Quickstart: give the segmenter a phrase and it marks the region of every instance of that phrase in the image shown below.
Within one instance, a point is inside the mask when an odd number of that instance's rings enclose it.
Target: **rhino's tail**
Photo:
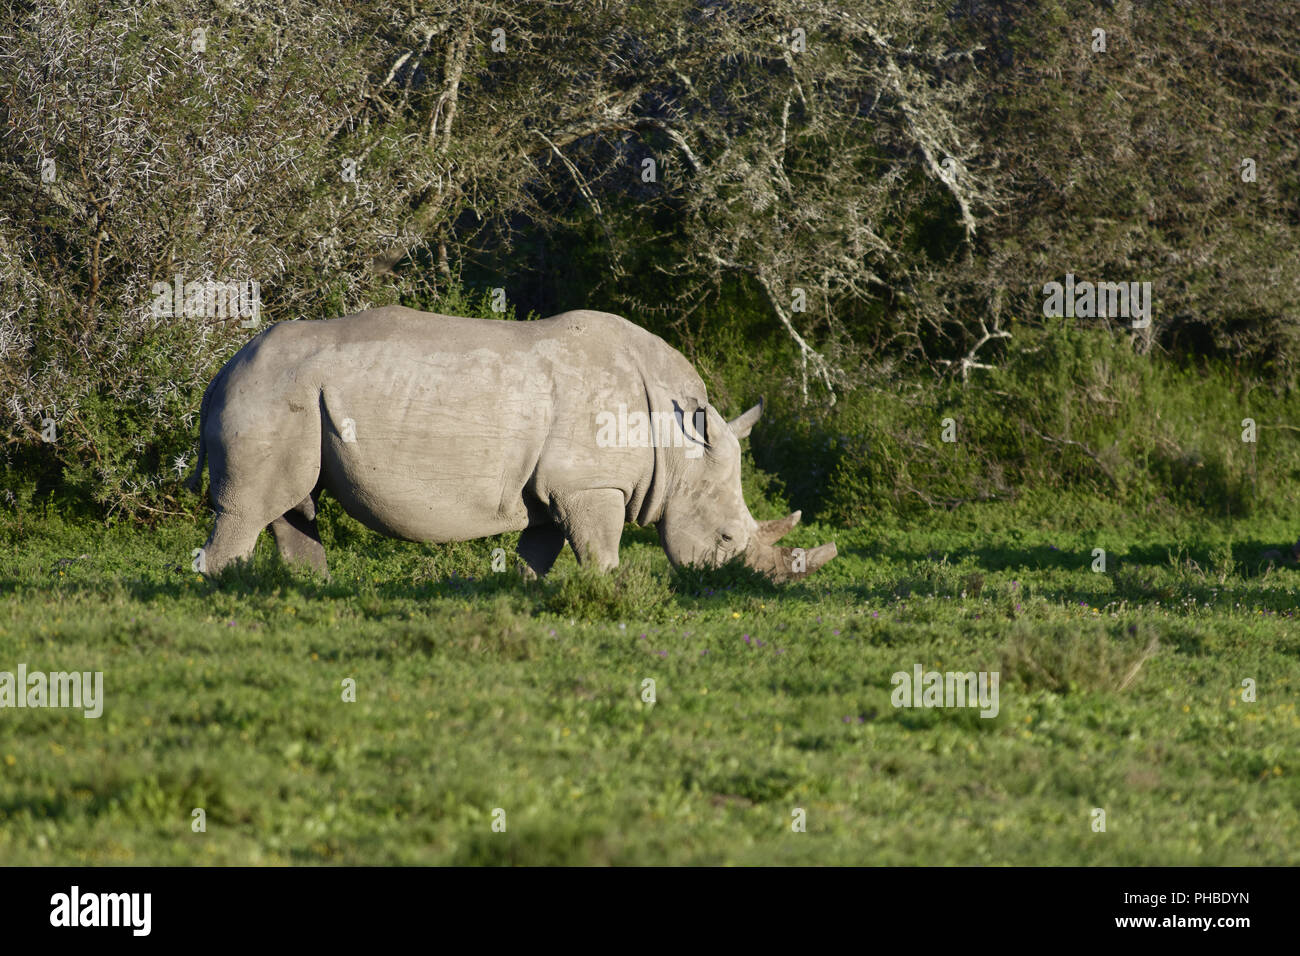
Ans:
[[[191,491],[197,494],[201,492],[202,478],[206,457],[205,423],[210,400],[215,387],[226,371],[224,366],[206,387],[201,403],[199,418],[199,443],[197,460],[195,469],[185,482],[185,486]]]

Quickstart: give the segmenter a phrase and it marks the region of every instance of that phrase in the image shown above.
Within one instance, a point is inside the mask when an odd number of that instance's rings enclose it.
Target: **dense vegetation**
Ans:
[[[328,317],[386,301],[486,315],[488,290],[503,289],[510,316],[588,306],[619,312],[659,332],[705,365],[710,384],[740,404],[766,385],[787,428],[764,452],[807,461],[803,475],[786,479],[842,522],[870,513],[1010,493],[1029,480],[1191,500],[1221,514],[1242,512],[1243,457],[1223,444],[1254,410],[1269,417],[1257,461],[1249,448],[1251,497],[1289,483],[1300,285],[1294,250],[1300,211],[1300,45],[1286,4],[933,2],[835,3],[546,3],[159,2],[134,10],[89,0],[60,4],[31,1],[6,6],[0,76],[0,390],[6,432],[2,496],[12,505],[59,493],[66,507],[143,518],[193,511],[177,480],[193,456],[200,389],[255,328],[246,316],[155,315],[156,282],[259,282],[262,322]],[[1065,278],[1152,283],[1153,323],[1136,331],[1125,318],[1044,319],[1042,286]],[[924,450],[941,417],[962,410],[961,467]],[[1193,422],[1144,419],[1154,388],[1193,413]]]

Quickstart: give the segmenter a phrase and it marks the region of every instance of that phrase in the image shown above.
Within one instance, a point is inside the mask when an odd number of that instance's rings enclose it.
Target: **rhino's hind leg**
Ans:
[[[308,565],[327,579],[329,578],[326,555],[319,536],[316,518],[316,503],[314,494],[272,522],[270,526],[281,558],[288,565]]]
[[[565,545],[565,535],[563,530],[558,524],[545,524],[528,527],[521,534],[516,548],[517,552],[525,561],[523,575],[526,580],[546,576]]]
[[[245,515],[226,511],[218,513],[212,532],[203,549],[203,571],[208,575],[216,575],[233,562],[245,562],[251,560],[258,537],[264,526],[261,520],[250,519]]]
[[[619,546],[625,518],[625,501],[622,493],[615,489],[595,489],[552,496],[552,507],[555,518],[573,549],[580,564],[593,566],[602,571],[611,571],[619,565]]]
[[[314,497],[320,477],[319,438],[313,447],[310,434],[283,433],[265,441],[243,440],[232,442],[209,441],[210,495],[217,515],[212,534],[204,549],[207,574],[216,575],[232,562],[251,559],[261,531],[271,525],[282,555],[291,560],[301,557],[324,569],[324,553],[316,534]]]

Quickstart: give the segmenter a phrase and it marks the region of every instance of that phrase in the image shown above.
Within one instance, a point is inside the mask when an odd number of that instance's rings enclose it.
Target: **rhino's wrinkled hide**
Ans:
[[[283,558],[327,569],[316,526],[315,501],[322,489],[331,492],[349,514],[379,533],[416,541],[447,542],[521,531],[518,549],[531,574],[546,574],[567,540],[583,564],[614,568],[624,522],[658,526],[665,553],[673,563],[715,565],[736,557],[778,581],[808,574],[835,555],[834,544],[804,552],[775,546],[800,516],[760,524],[751,517],[741,494],[739,442],[761,416],[761,403],[728,424],[708,403],[704,385],[688,361],[659,338],[614,314],[579,310],[532,323],[468,319],[387,306],[336,320],[280,323],[259,334],[223,367],[205,392],[201,412],[199,465],[190,483],[197,491],[206,457],[216,524],[202,555],[207,574],[250,556],[260,531],[270,525]]]

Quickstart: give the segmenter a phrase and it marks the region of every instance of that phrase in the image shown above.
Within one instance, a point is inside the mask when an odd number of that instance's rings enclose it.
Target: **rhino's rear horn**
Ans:
[[[765,406],[765,400],[761,397],[759,403],[728,423],[730,429],[737,439],[742,439],[748,436],[753,426],[760,418]]]
[[[821,567],[837,556],[837,549],[834,543],[827,543],[810,550],[780,547],[755,543],[745,553],[745,562],[747,566],[764,574],[778,584],[804,577]]]
[[[802,511],[796,510],[784,518],[768,521],[758,522],[758,529],[755,535],[755,539],[762,544],[772,545],[786,534],[800,521]]]

